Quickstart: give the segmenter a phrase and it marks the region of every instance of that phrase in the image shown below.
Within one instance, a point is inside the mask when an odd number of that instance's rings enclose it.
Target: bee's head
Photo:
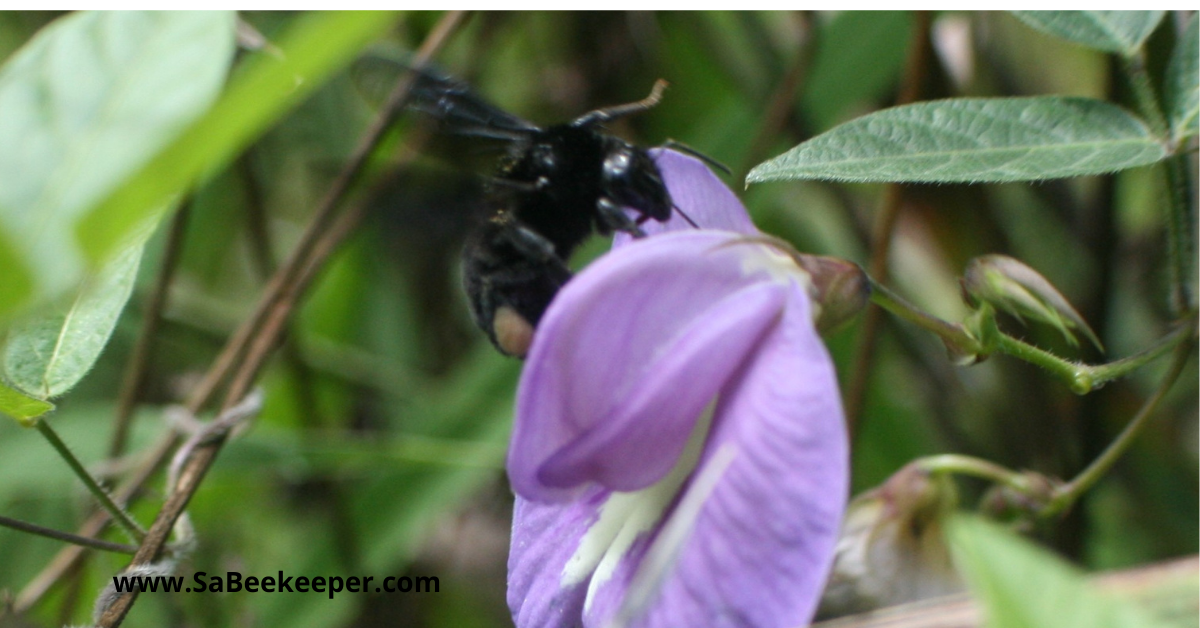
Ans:
[[[606,196],[620,205],[636,209],[644,216],[662,222],[670,217],[672,202],[657,166],[646,150],[621,142],[607,150],[603,164],[603,178]]]

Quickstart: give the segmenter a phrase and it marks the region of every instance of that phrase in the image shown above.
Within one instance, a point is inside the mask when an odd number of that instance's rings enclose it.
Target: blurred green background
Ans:
[[[368,221],[334,256],[294,319],[287,342],[261,379],[267,405],[251,430],[229,443],[188,509],[200,543],[189,567],[193,571],[312,575],[437,575],[442,593],[319,596],[298,594],[142,595],[125,626],[505,626],[504,577],[511,498],[502,470],[520,362],[499,357],[471,323],[459,284],[458,254],[478,208],[473,190],[496,156],[484,146],[436,137],[415,167],[398,175],[383,159],[354,199],[372,205]],[[867,262],[869,235],[885,186],[795,182],[757,185],[740,193],[747,169],[834,125],[896,102],[913,37],[929,36],[934,44],[919,98],[1048,94],[1083,95],[1128,102],[1108,56],[1037,33],[1005,13],[559,13],[474,13],[438,57],[438,64],[504,108],[537,123],[555,123],[600,106],[640,99],[658,77],[671,82],[661,106],[615,125],[614,132],[647,146],[678,139],[733,169],[728,184],[742,195],[760,227],[807,251]],[[1116,175],[1023,185],[907,185],[891,257],[892,285],[915,303],[951,321],[964,315],[956,281],[969,258],[999,251],[1026,261],[1059,287],[1103,339],[1110,360],[1137,351],[1164,333],[1169,316],[1160,183],[1147,168]],[[164,430],[161,407],[181,400],[257,300],[269,271],[284,258],[376,111],[377,98],[346,69],[197,192],[130,448],[134,452]],[[1153,389],[1166,360],[1082,398],[1031,366],[1001,356],[967,369],[952,366],[937,338],[885,316],[853,455],[855,491],[871,488],[914,457],[941,452],[965,452],[1013,467],[1069,478],[1102,450]],[[1111,569],[1198,551],[1197,373],[1194,360],[1135,449],[1045,540],[1090,569]],[[90,513],[90,499],[38,434],[0,420],[0,514],[68,531]],[[52,423],[89,465],[104,461],[116,397],[166,237],[162,227],[149,246],[134,296],[97,367],[59,406]],[[86,622],[97,591],[128,560],[98,553],[42,600],[17,626]],[[20,592],[62,546],[0,527],[0,602]],[[0,11],[0,57],[7,57],[56,14]],[[1092,362],[1107,360],[1094,349],[1068,347],[1053,331],[1009,322],[1007,328],[1065,356]],[[387,45],[411,51],[424,38],[439,14],[413,13]],[[828,339],[844,385],[862,326],[854,322]],[[1172,14],[1150,40],[1151,72],[1161,72],[1179,17]],[[241,17],[269,38],[285,29],[294,14],[247,12]],[[134,508],[135,518],[149,523],[162,499],[160,478]],[[396,127],[395,152],[421,121],[408,115]],[[578,262],[605,249],[598,239]]]

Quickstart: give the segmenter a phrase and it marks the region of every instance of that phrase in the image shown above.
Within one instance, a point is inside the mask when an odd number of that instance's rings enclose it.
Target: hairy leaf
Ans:
[[[69,391],[94,365],[113,330],[120,314],[130,296],[143,250],[143,243],[137,243],[109,262],[106,267],[87,278],[73,299],[57,311],[41,312],[14,325],[9,331],[0,352],[0,372],[9,383],[24,394],[44,401]]]
[[[372,12],[328,12],[303,15],[281,40],[277,50],[259,52],[237,76],[213,108],[98,206],[87,214],[77,226],[76,236],[92,262],[102,260],[121,243],[126,234],[159,215],[169,199],[193,186],[200,178],[220,168],[341,67],[348,63],[358,51],[391,28],[396,17]]]
[[[1087,98],[1036,97],[995,99],[954,99],[921,103],[883,110],[845,123],[755,167],[747,176],[747,183],[795,179],[826,179],[867,182],[995,182],[1022,181],[1102,174],[1156,162],[1166,156],[1166,150],[1142,122],[1115,105]]]
[[[949,532],[953,554],[971,589],[982,604],[989,628],[1164,628],[1162,624],[1131,603],[1094,590],[1080,573],[1050,553],[990,523],[964,517],[953,520]]]
[[[1120,53],[1128,56],[1136,52],[1162,19],[1164,11],[1013,11],[1014,15],[1030,26],[1052,35],[1104,51]]]
[[[1198,112],[1200,112],[1200,78],[1198,78],[1198,65],[1200,65],[1200,33],[1198,29],[1197,13],[1193,13],[1183,33],[1177,41],[1168,66],[1165,82],[1165,96],[1173,135],[1177,140],[1198,133]]]
[[[0,290],[7,303],[0,305],[0,313],[34,300],[52,298],[73,289],[88,270],[74,237],[76,221],[146,162],[208,108],[221,87],[234,49],[234,14],[230,12],[81,12],[59,19],[39,33],[0,69],[0,172],[0,272],[25,274],[28,290]],[[122,230],[123,239],[133,235]]]

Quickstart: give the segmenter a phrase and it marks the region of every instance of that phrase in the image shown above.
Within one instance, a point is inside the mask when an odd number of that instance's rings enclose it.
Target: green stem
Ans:
[[[81,536],[44,527],[0,515],[0,525],[12,529],[89,548],[132,555],[138,548],[132,545],[118,543]]]
[[[1191,320],[1157,341],[1154,345],[1134,355],[1105,364],[1089,365],[1070,361],[1005,334],[998,334],[996,348],[1002,352],[1045,369],[1053,375],[1066,382],[1076,394],[1085,394],[1109,382],[1122,377],[1161,356],[1184,339],[1190,338],[1195,330],[1195,321]]]
[[[1195,321],[1192,320],[1169,333],[1154,344],[1140,352],[1122,359],[1103,365],[1085,366],[1093,381],[1093,387],[1098,387],[1109,382],[1120,378],[1165,354],[1183,340],[1189,339],[1195,330]]]
[[[1023,475],[986,460],[959,454],[940,454],[919,459],[915,464],[921,469],[931,474],[940,474],[947,473],[970,476],[986,480],[994,483],[1006,485],[1023,492],[1028,490],[1029,486]]]
[[[1177,315],[1192,310],[1195,306],[1194,295],[1192,291],[1193,265],[1196,256],[1195,235],[1195,219],[1190,201],[1189,169],[1186,155],[1176,154],[1168,158],[1163,165],[1168,193],[1168,247],[1172,288],[1172,305]]]
[[[1144,50],[1124,60],[1123,68],[1131,87],[1135,102],[1139,111],[1162,142],[1169,144],[1172,154],[1161,164],[1164,170],[1168,195],[1167,211],[1168,249],[1172,287],[1171,304],[1177,316],[1192,309],[1194,302],[1191,286],[1191,269],[1195,254],[1194,236],[1195,232],[1188,191],[1188,167],[1185,156],[1179,154],[1178,142],[1174,141],[1160,101],[1146,68]]]
[[[1159,387],[1143,405],[1135,416],[1116,439],[1108,446],[1106,450],[1075,478],[1058,488],[1051,499],[1039,514],[1044,517],[1053,516],[1066,510],[1084,493],[1103,477],[1129,448],[1148,423],[1149,418],[1183,371],[1193,348],[1191,340],[1193,336],[1189,335],[1188,341],[1179,343],[1169,370]]]
[[[145,531],[119,506],[112,499],[85,468],[79,460],[45,420],[38,420],[35,427],[49,442],[59,454],[67,463],[92,494],[120,525],[134,541],[140,542],[145,535]]]
[[[1040,367],[1067,383],[1076,394],[1085,394],[1093,388],[1092,383],[1086,372],[1087,366],[1061,358],[1045,350],[1014,338],[1002,333],[997,336],[997,349],[1004,353]]]
[[[872,301],[897,317],[917,325],[938,335],[955,357],[962,357],[965,364],[972,363],[981,356],[997,351],[1040,367],[1066,383],[1077,394],[1086,394],[1109,382],[1122,377],[1165,354],[1180,342],[1192,337],[1196,329],[1196,317],[1194,313],[1176,329],[1159,340],[1152,346],[1134,355],[1105,364],[1091,365],[1071,361],[994,329],[994,324],[988,325],[988,330],[980,332],[986,343],[972,335],[965,326],[948,322],[933,316],[905,301],[886,287],[871,279]]]
[[[966,355],[977,355],[982,353],[982,348],[978,341],[961,325],[948,322],[927,313],[909,303],[873,278],[869,278],[872,291],[870,300],[885,310],[902,319],[937,334],[951,350]]]

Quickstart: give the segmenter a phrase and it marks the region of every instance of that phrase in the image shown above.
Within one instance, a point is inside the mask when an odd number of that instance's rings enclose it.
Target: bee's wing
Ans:
[[[523,138],[538,130],[537,126],[497,107],[476,94],[466,83],[428,67],[416,71],[416,77],[410,93],[409,106],[436,119],[446,131],[457,134],[491,138],[511,141]],[[375,54],[369,54],[356,62],[353,69],[354,78],[360,89],[368,99],[381,102],[400,72],[414,69],[399,54],[381,51]]]
[[[462,81],[426,70],[418,73],[411,92],[410,106],[435,118],[451,132],[469,135],[511,140],[519,139],[539,130],[537,126],[497,107],[481,97]]]

